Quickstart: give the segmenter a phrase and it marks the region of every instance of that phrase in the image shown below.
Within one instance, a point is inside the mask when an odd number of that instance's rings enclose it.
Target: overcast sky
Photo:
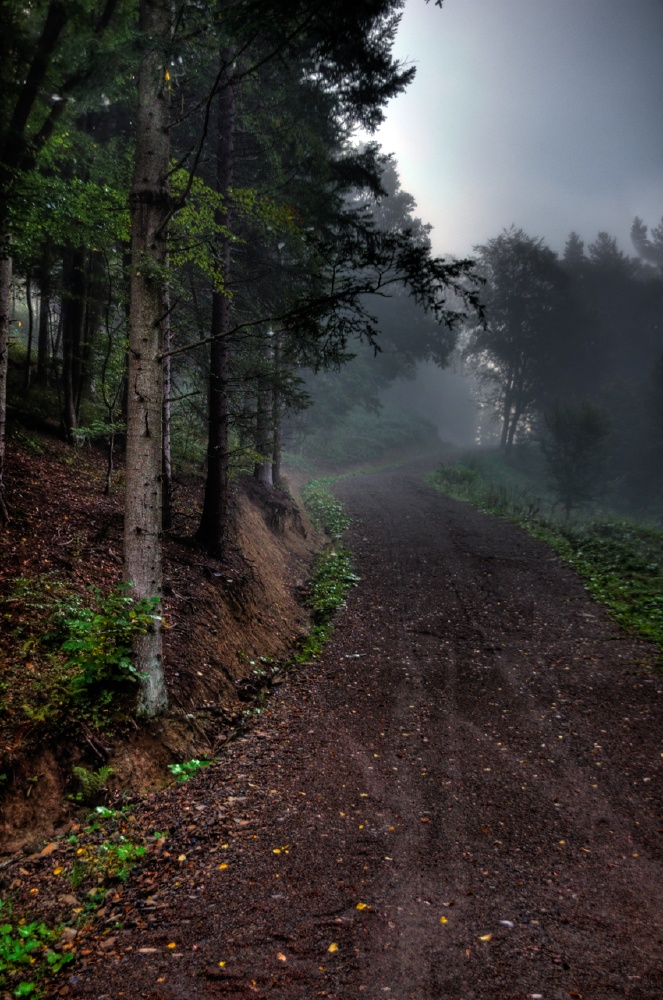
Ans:
[[[663,0],[445,0],[442,10],[421,0],[407,0],[395,48],[397,58],[417,65],[416,81],[387,109],[387,119],[377,136],[385,151],[395,153],[403,187],[417,198],[419,216],[434,225],[433,242],[436,252],[463,255],[513,223],[535,236],[544,236],[552,248],[560,252],[572,228],[590,243],[600,229],[609,231],[630,254],[629,232],[633,216],[640,215],[651,226],[663,216]]]

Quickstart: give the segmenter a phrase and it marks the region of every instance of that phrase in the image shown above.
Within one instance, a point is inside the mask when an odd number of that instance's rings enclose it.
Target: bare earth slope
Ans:
[[[338,483],[337,491],[356,523],[347,535],[362,576],[322,660],[298,673],[274,700],[251,736],[231,746],[219,765],[139,808],[135,823],[172,833],[108,908],[105,941],[92,929],[78,941],[90,964],[57,987],[76,997],[231,998],[391,997],[395,1000],[563,1000],[659,1000],[663,994],[661,773],[663,769],[662,678],[651,670],[655,650],[618,631],[556,556],[506,521],[489,518],[424,486],[422,470],[370,475]]]

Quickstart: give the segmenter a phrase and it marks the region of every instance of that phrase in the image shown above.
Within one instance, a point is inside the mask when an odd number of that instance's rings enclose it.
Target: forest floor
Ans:
[[[663,845],[661,776],[663,771],[663,684],[655,648],[619,630],[554,553],[506,520],[488,517],[425,486],[423,466],[342,480],[335,488],[354,524],[346,535],[362,580],[338,618],[332,640],[319,660],[290,674],[250,733],[227,745],[218,761],[187,782],[152,795],[127,814],[125,829],[153,840],[149,853],[68,941],[78,960],[64,971],[48,996],[166,1000],[229,998],[393,998],[397,1000],[659,1000],[663,993]],[[25,861],[25,894],[51,881],[66,844]],[[64,902],[79,914],[84,903],[72,889]]]

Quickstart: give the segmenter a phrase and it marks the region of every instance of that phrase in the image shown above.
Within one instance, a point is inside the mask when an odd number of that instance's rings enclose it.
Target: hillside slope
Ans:
[[[286,492],[266,490],[249,478],[237,482],[233,493],[227,558],[222,562],[207,557],[190,541],[199,513],[200,481],[192,477],[175,483],[174,526],[166,541],[164,611],[168,627],[165,634],[165,666],[171,707],[167,717],[139,729],[128,712],[97,717],[63,697],[63,657],[45,642],[60,602],[71,608],[77,596],[89,603],[91,585],[107,593],[121,578],[122,473],[113,495],[104,496],[104,456],[88,448],[72,450],[53,437],[18,432],[9,444],[7,473],[7,500],[12,520],[0,534],[0,663],[2,694],[0,720],[1,772],[4,776],[0,809],[0,850],[12,851],[28,836],[35,843],[72,819],[72,807],[66,795],[77,791],[71,768],[110,766],[114,772],[108,781],[108,799],[165,784],[169,761],[213,755],[253,710],[248,702],[264,682],[257,670],[270,674],[271,664],[288,656],[309,622],[301,597],[319,539]]]

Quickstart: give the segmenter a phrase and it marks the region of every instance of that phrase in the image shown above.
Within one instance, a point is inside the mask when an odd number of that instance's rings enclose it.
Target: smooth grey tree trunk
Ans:
[[[132,583],[134,598],[161,597],[162,585],[162,459],[163,376],[162,347],[164,324],[167,320],[167,221],[170,202],[167,178],[169,159],[169,105],[166,78],[166,56],[172,29],[171,0],[141,0],[139,28],[147,44],[139,72],[135,165],[131,197],[132,262],[128,364],[126,478],[124,541],[125,578]],[[138,708],[142,715],[153,716],[167,708],[167,695],[163,673],[161,624],[155,621],[154,627],[134,644],[134,663],[143,676]]]

